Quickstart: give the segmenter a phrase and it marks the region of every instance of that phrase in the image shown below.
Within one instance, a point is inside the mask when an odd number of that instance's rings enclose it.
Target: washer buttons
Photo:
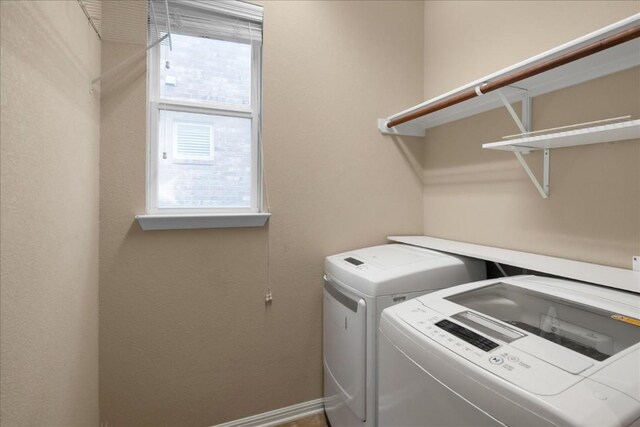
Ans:
[[[504,361],[504,359],[502,357],[498,356],[493,356],[489,358],[490,363],[494,364],[495,365],[499,365],[503,363]]]

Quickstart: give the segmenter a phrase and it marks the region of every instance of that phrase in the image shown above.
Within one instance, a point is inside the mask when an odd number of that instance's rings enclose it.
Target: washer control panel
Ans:
[[[435,311],[428,308],[423,305],[412,300],[395,307],[404,306],[408,308],[397,312],[398,317],[407,324],[427,338],[436,345],[442,346],[467,360],[508,381],[532,392],[542,394],[552,394],[560,392],[578,381],[581,377],[571,375],[544,361],[512,347],[506,343],[490,339],[481,334],[455,322]]]
[[[489,351],[499,346],[497,343],[483,336],[472,331],[465,327],[451,321],[444,319],[434,324],[438,327],[450,333],[484,351]]]

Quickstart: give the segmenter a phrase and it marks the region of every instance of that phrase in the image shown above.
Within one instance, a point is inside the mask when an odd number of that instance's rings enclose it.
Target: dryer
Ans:
[[[377,331],[380,314],[384,308],[432,291],[467,282],[484,279],[486,275],[485,261],[446,254],[427,249],[400,244],[389,244],[342,253],[327,257],[325,261],[323,312],[323,354],[325,410],[332,427],[361,426],[376,426],[377,376]]]
[[[532,276],[518,276],[462,285],[432,293],[387,309],[382,314],[379,337],[379,426],[410,426],[578,426],[583,427],[640,426],[640,295],[577,282]]]

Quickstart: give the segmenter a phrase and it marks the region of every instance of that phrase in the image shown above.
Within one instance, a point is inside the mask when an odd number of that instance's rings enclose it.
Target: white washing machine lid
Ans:
[[[558,353],[556,365],[571,373],[579,373],[591,366],[590,360],[602,361],[640,342],[640,329],[634,322],[639,312],[626,301],[615,306],[610,303],[605,308],[576,302],[570,293],[555,295],[527,286],[518,286],[507,281],[499,281],[490,285],[445,297],[445,299],[471,310],[453,316],[464,323],[470,316],[479,318],[476,312],[515,327],[550,342],[513,339],[511,346],[530,352],[539,352],[541,347],[547,347],[546,354]],[[565,351],[558,347],[564,348],[586,357],[569,361]],[[471,320],[471,325],[482,328],[478,322]]]
[[[617,390],[638,401],[640,386],[640,296],[575,282],[532,276],[521,276],[461,285],[423,296],[409,302],[386,309],[383,313],[402,320],[404,324],[422,333],[426,341],[442,345],[481,368],[530,392],[543,396],[557,395],[588,378]]]
[[[388,244],[346,252],[327,257],[325,261],[325,272],[332,278],[355,290],[370,296],[376,296],[442,289],[453,285],[485,279],[485,266],[483,261],[402,244]]]

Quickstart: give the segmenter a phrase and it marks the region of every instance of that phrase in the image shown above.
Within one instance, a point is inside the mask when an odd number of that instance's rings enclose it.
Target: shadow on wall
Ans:
[[[424,163],[425,167],[425,177],[424,182],[426,187],[454,186],[466,184],[479,185],[490,183],[503,183],[529,179],[512,153],[481,148],[483,143],[498,141],[505,135],[519,131],[505,108],[499,108],[494,110],[428,130],[425,139],[426,146]],[[542,152],[532,152],[524,157],[536,175],[540,173],[542,166]],[[520,115],[520,103],[515,103],[514,108]]]
[[[142,79],[146,80],[147,63],[146,54],[140,55],[139,59],[134,61],[128,66],[120,68],[123,63],[129,60],[134,56],[136,56],[145,49],[145,45],[130,45],[137,46],[138,50],[126,57],[120,58],[113,62],[114,66],[103,70],[104,79],[94,85],[94,90],[99,91],[101,96],[107,100],[111,94],[121,94],[123,90]]]
[[[389,135],[396,145],[415,174],[418,181],[421,185],[425,185],[424,162],[425,157],[424,154],[424,146],[425,142],[423,137],[401,137],[393,135]]]
[[[233,275],[238,267],[230,262],[241,259],[249,251],[241,245],[251,246],[251,253],[254,257],[254,270],[242,272],[252,276],[252,285],[267,288],[268,223],[263,227],[200,229],[153,230],[143,231],[135,219],[130,225],[118,250],[114,255],[114,262],[105,266],[104,273],[114,272],[118,274],[123,270],[122,263],[134,263],[129,266],[135,268],[151,287],[164,283],[171,287],[179,285],[188,288],[190,284],[181,283],[184,277],[189,277],[192,284],[213,284],[218,282],[218,275],[226,274]],[[240,246],[231,250],[223,247],[235,242]],[[227,263],[213,264],[211,260],[228,259]],[[210,245],[214,241],[223,248],[213,250]],[[254,295],[260,300],[263,293],[259,292]],[[218,288],[216,292],[224,292],[224,288]],[[175,274],[184,269],[184,275]],[[165,261],[158,264],[159,260]],[[232,285],[233,281],[226,284]]]
[[[424,185],[428,187],[441,186],[454,186],[464,184],[480,184],[510,182],[521,179],[526,176],[524,171],[512,154],[513,158],[496,161],[461,166],[457,166],[432,170],[431,169],[424,171]],[[526,159],[529,164],[533,163],[531,160],[540,156],[532,153]],[[532,167],[534,173],[538,174],[538,168]]]
[[[2,23],[7,27],[2,29],[3,35],[20,34],[19,28],[28,28],[33,36],[27,38],[23,38],[12,43],[3,42],[2,49],[9,49],[13,46],[20,46],[11,53],[20,61],[39,74],[54,87],[58,89],[59,96],[63,97],[72,102],[76,102],[84,96],[89,96],[90,82],[94,77],[87,65],[87,58],[82,58],[74,52],[73,45],[83,44],[89,44],[92,40],[83,40],[67,39],[48,22],[49,18],[43,9],[56,6],[45,2],[28,2],[21,4],[10,2],[3,2],[2,8],[4,14],[4,8],[14,8],[13,14],[17,19],[8,19]],[[65,68],[59,67],[60,63],[65,63]],[[90,37],[99,37],[93,32]],[[37,55],[32,53],[38,51]]]

